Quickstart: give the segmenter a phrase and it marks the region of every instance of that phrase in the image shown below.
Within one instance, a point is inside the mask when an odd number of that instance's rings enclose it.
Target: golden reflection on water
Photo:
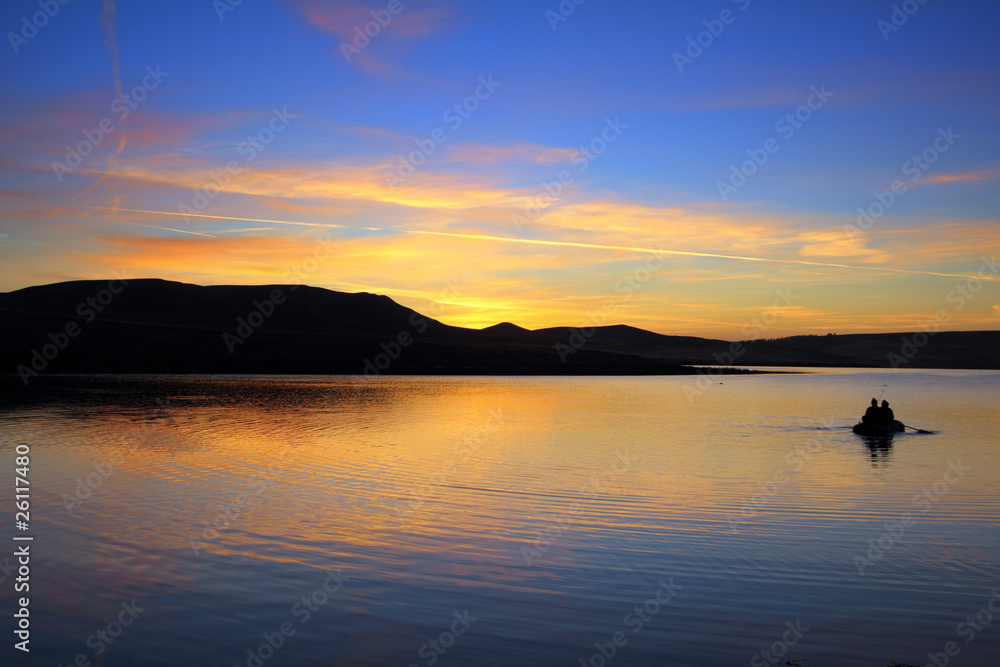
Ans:
[[[404,381],[364,382],[360,390],[347,381],[292,383],[292,394],[253,395],[252,383],[237,390],[252,393],[246,402],[224,394],[225,387],[209,386],[210,394],[168,397],[162,406],[83,416],[82,437],[60,453],[59,469],[67,474],[93,471],[89,461],[122,457],[121,472],[85,503],[89,510],[126,504],[137,489],[155,499],[158,512],[188,523],[188,531],[150,531],[149,539],[160,549],[184,549],[207,520],[220,536],[206,542],[208,551],[244,550],[263,536],[291,536],[307,550],[332,540],[359,547],[398,543],[399,535],[478,534],[477,523],[487,518],[514,537],[520,523],[588,503],[574,525],[596,531],[620,527],[641,508],[637,524],[707,534],[726,530],[726,517],[752,506],[758,513],[786,508],[790,498],[807,499],[808,521],[864,516],[884,502],[882,494],[873,499],[858,440],[833,429],[774,433],[768,424],[736,421],[731,438],[719,438],[722,422],[738,409],[774,413],[776,406],[752,392],[742,394],[743,406],[723,405],[723,390],[704,396],[704,413],[692,413],[675,393],[637,391],[631,382],[610,380],[595,388],[583,380],[539,380],[525,389],[523,382],[501,379],[475,383],[457,380]],[[217,505],[244,498],[246,507],[231,508],[228,520]],[[893,451],[886,449],[881,461],[890,463]]]
[[[741,617],[731,635],[757,638],[756,616],[743,606],[776,585],[781,589],[764,605],[775,618],[806,603],[789,583],[846,591],[845,614],[856,619],[871,586],[889,586],[852,573],[851,558],[903,511],[918,515],[914,538],[880,566],[885,574],[905,572],[915,596],[926,595],[935,567],[947,567],[956,590],[968,592],[1000,573],[996,551],[1000,491],[998,449],[982,432],[1000,422],[1000,408],[979,390],[993,380],[950,381],[947,393],[899,379],[893,400],[900,417],[939,429],[938,436],[900,435],[873,460],[871,449],[848,428],[865,404],[870,377],[836,376],[732,377],[690,402],[683,395],[684,378],[198,378],[150,379],[142,389],[100,381],[56,402],[7,410],[10,439],[33,442],[39,485],[50,492],[39,524],[43,538],[63,548],[51,563],[138,591],[169,585],[180,596],[213,585],[234,595],[253,585],[265,601],[281,597],[301,577],[291,572],[339,567],[367,582],[342,608],[376,616],[400,605],[414,608],[412,623],[421,622],[427,589],[489,601],[515,628],[531,596],[566,598],[574,610],[572,632],[583,632],[602,610],[642,593],[649,577],[673,575],[700,584],[689,593],[695,606]],[[913,495],[942,478],[951,460],[960,458],[973,469],[924,511],[913,506]],[[88,604],[88,582],[62,580],[59,608]],[[956,405],[977,402],[976,423],[955,421]],[[75,490],[89,478],[97,487],[83,500]],[[714,596],[735,585],[725,600]]]

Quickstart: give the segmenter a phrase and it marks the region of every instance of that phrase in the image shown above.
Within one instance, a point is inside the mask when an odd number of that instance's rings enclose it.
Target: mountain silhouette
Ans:
[[[559,327],[529,330],[506,321],[480,330],[450,326],[394,302],[389,297],[367,293],[345,293],[302,285],[202,286],[156,279],[133,279],[125,285],[98,281],[71,281],[0,293],[0,372],[175,373],[452,374],[675,374],[695,372],[684,365],[891,366],[890,355],[904,348],[904,334],[861,334],[834,336],[804,336],[746,343],[729,363],[730,342],[686,336],[668,336],[624,325],[585,328]],[[1000,368],[1000,332],[943,332],[921,338],[913,356],[900,355],[903,368]]]

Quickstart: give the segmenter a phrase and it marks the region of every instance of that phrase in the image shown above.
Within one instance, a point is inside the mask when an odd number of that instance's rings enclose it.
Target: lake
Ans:
[[[959,666],[1000,665],[1000,515],[1000,372],[813,370],[804,374],[722,376],[695,389],[693,377],[389,377],[55,376],[1,395],[3,480],[11,499],[17,445],[30,449],[31,521],[25,533],[8,521],[8,536],[31,535],[30,566],[30,657],[5,646],[20,664],[176,666],[435,665],[852,665],[927,664],[932,658]],[[908,433],[877,441],[852,434],[849,428],[884,389],[898,419],[935,434]],[[9,547],[1,585],[5,615],[15,608]]]

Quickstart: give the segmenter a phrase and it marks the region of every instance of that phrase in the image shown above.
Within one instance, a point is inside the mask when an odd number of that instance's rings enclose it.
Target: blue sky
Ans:
[[[915,11],[891,32],[893,2],[584,2],[556,23],[560,2],[430,1],[371,2],[247,0],[223,13],[213,0],[122,3],[70,0],[25,42],[12,37],[39,2],[4,3],[0,169],[0,290],[78,278],[100,278],[115,270],[205,284],[278,282],[312,253],[321,234],[336,240],[337,250],[302,281],[336,290],[381,292],[419,310],[436,301],[445,280],[457,277],[468,287],[445,305],[440,320],[473,327],[510,319],[528,327],[588,323],[602,303],[615,302],[614,320],[665,332],[739,338],[741,326],[772,304],[774,290],[791,286],[803,293],[769,334],[910,330],[948,302],[946,297],[996,251],[1000,167],[1000,49],[995,38],[1000,6],[985,2],[895,3]],[[991,273],[984,288],[950,319],[952,328],[998,328],[1000,299]],[[117,44],[121,88],[127,96],[152,67],[168,74],[122,122],[111,110],[117,91],[109,44]],[[107,117],[116,127],[61,181],[53,166]],[[390,186],[385,176],[440,127],[448,135],[404,182]],[[851,231],[859,207],[869,207],[898,178],[908,185],[869,229]],[[771,138],[778,148],[723,200],[719,184]],[[675,254],[626,298],[614,285],[642,267],[656,248]],[[194,217],[180,213],[230,160],[241,166]],[[277,108],[291,118],[249,162],[239,146],[269,125]],[[902,171],[949,127],[953,139],[912,182]],[[341,50],[374,13],[391,19],[348,61]],[[813,89],[831,92],[790,135],[775,125],[808,102]],[[520,230],[513,224],[563,172],[570,181]],[[581,171],[581,146],[595,145],[609,121],[622,130]],[[446,111],[469,98],[475,106],[457,128],[448,127]],[[680,72],[675,61],[700,35],[703,46]],[[500,84],[481,99],[472,98],[482,77]]]

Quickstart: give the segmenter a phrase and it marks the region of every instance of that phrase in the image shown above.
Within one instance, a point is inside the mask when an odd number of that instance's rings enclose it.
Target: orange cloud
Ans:
[[[343,162],[296,167],[255,165],[234,176],[225,188],[226,192],[284,199],[298,199],[364,201],[420,208],[464,209],[490,206],[511,207],[526,206],[532,193],[489,186],[468,176],[463,178],[447,175],[418,171],[402,184],[392,187],[388,183],[384,172],[396,166],[385,163],[362,164]],[[181,155],[160,155],[153,157],[120,161],[117,177],[148,185],[172,186],[187,189],[204,187],[213,182],[211,172],[218,169],[218,164],[200,161]]]
[[[282,282],[282,278],[291,267],[311,255],[315,241],[285,234],[279,235],[248,234],[223,238],[176,236],[106,236],[97,238],[107,246],[101,262],[109,266],[125,267],[128,274],[142,277],[151,276],[178,279],[189,275],[210,283],[219,283],[221,279],[236,282]],[[286,276],[284,282],[299,282]]]
[[[531,328],[565,324],[588,325],[587,312],[597,312],[611,298],[619,305],[607,323],[626,323],[665,333],[682,333],[729,338],[740,338],[739,327],[774,301],[774,287],[793,285],[807,296],[783,313],[772,333],[905,329],[924,316],[925,297],[913,298],[914,291],[887,273],[882,285],[899,293],[869,303],[871,276],[844,268],[831,270],[828,265],[740,263],[714,257],[671,255],[627,298],[615,289],[619,282],[645,265],[649,253],[596,245],[583,247],[557,242],[545,246],[526,239],[508,241],[483,235],[445,235],[396,231],[321,230],[323,215],[304,226],[276,226],[271,232],[247,226],[215,230],[235,223],[225,220],[196,227],[215,236],[179,235],[161,230],[172,227],[188,229],[180,219],[121,209],[111,221],[97,216],[46,225],[44,233],[52,237],[75,236],[82,243],[51,250],[50,263],[64,268],[53,280],[74,277],[101,278],[112,269],[125,268],[128,275],[158,277],[208,284],[301,282],[343,291],[365,291],[387,294],[404,305],[426,313],[431,302],[444,304],[434,311],[443,322],[478,328],[506,320]],[[962,313],[962,324],[976,324],[996,315],[985,301],[984,312]],[[832,283],[842,286],[835,297],[808,289],[810,283]],[[828,237],[774,229],[800,244],[804,237],[823,244]],[[311,272],[303,276],[289,270],[321,255]],[[442,301],[445,280],[456,282],[460,293]],[[119,223],[129,223],[128,232],[113,228]],[[628,240],[608,235],[609,242]]]
[[[321,0],[291,0],[292,7],[305,18],[310,26],[335,35],[341,40],[337,47],[338,54],[342,54],[341,45],[347,43],[353,47],[348,62],[357,64],[365,73],[383,75],[396,72],[397,68],[384,59],[385,49],[380,49],[378,58],[364,45],[355,45],[357,40],[378,40],[384,43],[390,43],[426,37],[440,32],[451,15],[446,3],[429,0],[418,2],[411,0],[400,3],[401,9],[397,14],[390,13],[385,2],[328,2]],[[373,21],[378,27],[377,33],[373,28],[367,35],[365,26]]]
[[[984,252],[991,255],[994,251],[983,240],[1000,238],[1000,219],[980,221],[946,220],[937,222],[932,226],[886,232],[879,234],[889,241],[886,246],[894,254],[907,257],[908,261],[916,265],[925,265],[947,261],[964,263],[966,271],[974,271],[979,262],[979,258]]]
[[[342,220],[348,226],[506,242],[530,243],[565,248],[571,247],[617,249],[665,247],[680,254],[757,261],[781,261],[803,265],[850,268],[858,263],[883,262],[886,270],[910,271],[916,254],[889,253],[873,246],[883,237],[881,231],[868,233],[854,240],[845,238],[842,227],[813,218],[806,229],[796,216],[774,217],[718,206],[656,207],[633,203],[585,198],[580,189],[567,188],[562,197],[543,209],[519,233],[509,218],[526,210],[538,197],[539,192],[498,184],[496,174],[475,171],[456,174],[419,171],[395,188],[387,184],[383,174],[388,165],[347,159],[339,162],[292,166],[257,163],[233,177],[225,189],[226,193],[261,198],[299,218],[308,217],[316,224],[351,217],[358,221]],[[154,185],[188,190],[176,202],[190,200],[190,191],[211,184],[210,171],[218,165],[184,155],[163,155],[122,161],[116,176],[142,188]],[[968,256],[979,249],[982,225],[971,231],[962,227],[943,244],[932,243],[935,262]],[[234,214],[215,205],[209,213],[221,221],[241,219],[258,222],[257,218],[282,218],[251,213]],[[911,244],[929,251],[927,240],[939,232],[933,228],[912,233]],[[917,271],[953,276],[957,271],[935,271],[925,264],[912,267]],[[894,257],[906,257],[906,261],[892,267]],[[902,239],[893,238],[893,247],[899,249]],[[512,155],[524,147],[512,146]]]
[[[884,262],[891,258],[889,254],[876,249],[870,248],[865,245],[865,240],[860,234],[850,238],[842,229],[833,229],[804,232],[798,237],[805,242],[800,251],[801,255],[808,257],[825,258],[833,257],[840,258],[854,258],[861,261],[870,262]]]
[[[987,168],[974,171],[958,173],[947,173],[930,175],[908,185],[908,187],[917,187],[927,185],[933,185],[951,183],[963,183],[987,181],[995,180],[1000,178],[1000,168]]]
[[[219,126],[218,119],[198,117],[181,117],[135,111],[125,120],[129,148],[141,150],[148,149],[158,145],[175,145],[186,142],[206,132]]]

